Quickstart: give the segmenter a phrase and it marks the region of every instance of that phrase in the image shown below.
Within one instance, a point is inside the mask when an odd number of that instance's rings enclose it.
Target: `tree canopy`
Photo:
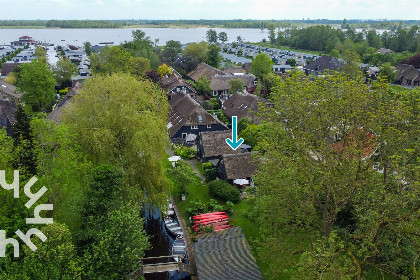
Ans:
[[[55,92],[54,87],[56,83],[52,71],[48,68],[47,64],[42,61],[38,59],[31,62],[21,65],[20,77],[18,81],[17,88],[20,92],[25,93],[22,95],[22,99],[26,104],[31,106],[33,111],[40,111],[44,110],[46,106],[52,105],[55,98]]]
[[[148,81],[138,81],[134,78],[126,74],[114,74],[110,76],[98,75],[86,81],[83,88],[74,99],[74,103],[67,107],[64,113],[64,122],[79,134],[79,143],[83,149],[95,163],[110,163],[123,168],[128,176],[127,181],[136,195],[142,197],[146,194],[150,200],[158,201],[165,195],[166,187],[163,177],[163,168],[161,160],[165,153],[166,119],[168,106],[165,94],[154,84]]]

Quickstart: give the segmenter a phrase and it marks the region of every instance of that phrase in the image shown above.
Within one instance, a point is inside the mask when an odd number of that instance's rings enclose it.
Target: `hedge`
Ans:
[[[213,181],[209,183],[209,191],[212,196],[226,202],[227,201],[232,201],[230,202],[235,203],[239,202],[240,198],[240,193],[237,187],[234,186],[230,184],[225,181],[219,180],[215,181]]]

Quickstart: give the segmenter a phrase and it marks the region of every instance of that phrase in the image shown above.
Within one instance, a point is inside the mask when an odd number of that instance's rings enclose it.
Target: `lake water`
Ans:
[[[36,40],[56,45],[65,44],[80,46],[87,40],[93,45],[103,42],[114,42],[116,45],[122,42],[131,40],[132,31],[139,29],[143,30],[150,37],[153,42],[157,39],[159,40],[159,45],[165,45],[167,41],[172,40],[179,41],[184,44],[185,43],[204,41],[206,40],[206,31],[210,28],[193,28],[189,29],[175,28],[121,28],[117,29],[0,29],[0,45],[8,44],[12,41],[16,40],[20,37],[25,35],[33,37]],[[228,41],[235,41],[238,35],[245,41],[254,42],[258,42],[265,38],[266,40],[268,36],[267,30],[262,31],[259,29],[243,29],[245,28],[230,29],[216,28],[216,32],[226,32],[228,36]]]

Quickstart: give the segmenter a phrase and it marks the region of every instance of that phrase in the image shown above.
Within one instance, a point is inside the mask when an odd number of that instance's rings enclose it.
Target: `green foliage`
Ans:
[[[145,198],[143,194],[147,193],[147,199],[156,202],[164,200],[166,188],[163,172],[163,164],[161,159],[165,156],[166,134],[166,118],[168,105],[165,93],[159,89],[151,81],[137,81],[134,77],[123,74],[114,74],[110,76],[98,75],[86,81],[83,88],[74,98],[74,102],[63,111],[63,122],[78,134],[78,141],[82,149],[90,160],[96,164],[109,163],[122,168],[127,175],[126,183],[130,188],[125,189],[133,199]]]
[[[182,159],[192,159],[196,157],[196,151],[195,149],[183,146],[180,147],[175,149],[174,153],[178,156],[181,156]]]
[[[108,47],[108,46],[101,49],[100,53],[96,53],[92,54],[90,58],[91,62],[91,69],[94,74],[110,74],[123,72],[124,73],[130,73],[130,61],[131,57],[130,53],[124,50],[117,46]]]
[[[352,279],[359,274],[357,266],[358,264],[353,263],[351,257],[347,254],[346,254],[344,242],[340,241],[339,238],[334,231],[330,236],[331,237],[319,240],[313,244],[313,250],[303,253],[298,264],[298,269],[292,279],[320,279],[333,280],[337,279],[348,280]]]
[[[238,92],[238,91],[242,92],[244,88],[244,81],[242,79],[238,78],[237,79],[233,79],[229,80],[229,86],[230,86],[229,90],[229,94],[233,94]]]
[[[264,75],[265,75],[272,72],[273,70],[272,68],[274,64],[272,60],[269,56],[264,53],[260,53],[262,54],[257,55],[253,61],[250,70],[250,72],[257,76],[258,80],[262,80]]]
[[[18,91],[23,92],[22,99],[26,104],[32,106],[32,111],[42,111],[47,106],[51,105],[55,98],[55,92],[54,87],[56,83],[52,72],[48,68],[47,64],[42,62],[42,61],[38,59],[33,61],[30,63],[26,63],[21,65],[20,77],[19,76],[17,87]]]
[[[175,166],[167,170],[168,173],[178,187],[178,192],[179,198],[182,194],[186,195],[188,194],[187,187],[195,183],[197,178],[195,172],[187,163],[179,161],[175,164]]]
[[[202,95],[210,95],[211,91],[210,85],[210,81],[205,75],[201,75],[198,79],[195,84],[195,87],[198,93]]]
[[[223,58],[220,54],[221,48],[218,46],[213,44],[209,46],[205,61],[207,64],[213,67],[218,68],[220,67],[220,63],[222,62]]]
[[[226,32],[220,32],[218,35],[218,39],[223,43],[224,43],[229,40],[228,39]]]
[[[153,47],[153,43],[148,35],[146,37],[146,33],[141,30],[133,30],[132,35],[133,41],[125,41],[121,46],[122,49],[130,53],[134,57],[142,57],[148,59],[150,63],[152,69],[157,69],[158,66],[162,64],[158,56],[155,52]]]
[[[317,278],[321,272],[327,280],[360,276],[359,267],[369,264],[382,267],[393,267],[393,272],[402,277],[412,277],[407,271],[407,264],[413,262],[411,250],[419,252],[416,246],[406,242],[405,237],[418,245],[419,240],[414,233],[419,221],[418,210],[418,162],[419,147],[413,135],[419,135],[418,102],[413,99],[407,91],[390,93],[388,84],[380,80],[370,88],[361,78],[349,79],[344,74],[334,74],[303,83],[297,74],[284,81],[279,81],[270,96],[274,105],[271,111],[266,111],[270,129],[263,140],[259,142],[261,159],[258,174],[254,177],[257,188],[256,202],[260,226],[270,228],[270,235],[276,240],[285,229],[292,231],[307,229],[324,235],[326,241],[313,244],[315,250],[305,253],[301,263],[304,267],[296,279]],[[378,259],[380,252],[385,252],[387,245],[399,239],[404,246],[404,253],[398,254],[403,261],[395,257]],[[395,236],[381,234],[391,228]],[[384,171],[378,173],[376,166]]]
[[[158,72],[161,77],[168,76],[172,74],[172,70],[171,69],[168,65],[164,64],[163,64],[159,66],[157,72],[158,70]]]
[[[211,43],[217,43],[217,40],[218,38],[216,30],[213,29],[209,29],[206,33],[206,37],[208,42]]]
[[[214,165],[210,162],[207,162],[203,164],[203,168],[206,180],[206,182],[209,182],[215,180],[217,177],[217,170]]]
[[[203,108],[207,110],[212,110],[214,109],[213,104],[212,102],[208,101],[203,101],[202,104]]]
[[[20,170],[22,176],[27,179],[37,173],[37,163],[35,147],[33,133],[30,123],[31,118],[25,111],[22,105],[18,105],[18,107],[15,113],[15,117],[16,121],[13,125],[11,135],[14,141],[14,162],[13,164],[16,169]]]
[[[89,56],[92,54],[93,50],[90,42],[88,41],[87,41],[83,43],[85,52],[86,52],[86,55]]]
[[[250,118],[245,117],[243,118],[241,118],[238,123],[238,134],[240,134],[250,125],[254,123],[249,119]]]
[[[150,60],[146,58],[140,57],[133,57],[131,58],[130,59],[130,74],[138,78],[140,77],[144,77],[145,75],[151,68]]]
[[[139,269],[138,264],[139,259],[144,257],[144,252],[150,248],[147,236],[143,228],[144,220],[141,216],[141,209],[137,203],[129,203],[116,209],[110,211],[108,216],[102,227],[103,229],[97,233],[95,242],[92,245],[91,249],[86,252],[84,256],[83,272],[88,279],[125,279],[129,273]]]
[[[240,198],[240,193],[237,187],[234,186],[222,180],[217,180],[209,183],[209,190],[211,195],[216,198],[220,199],[224,201],[232,201],[230,202],[235,203],[239,202]]]
[[[379,68],[380,68],[379,75],[384,78],[389,82],[391,83],[395,82],[397,76],[397,72],[395,72],[395,68],[391,66],[390,62],[382,64]]]
[[[15,72],[10,72],[3,80],[8,83],[13,84],[11,85],[16,85],[17,81],[17,76]]]
[[[54,77],[58,85],[62,86],[61,85],[66,82],[68,83],[72,81],[71,80],[72,76],[78,74],[78,70],[76,64],[72,63],[69,59],[65,58],[61,59],[61,61],[60,59],[52,69]]]
[[[214,110],[215,108],[216,110],[221,108],[221,106],[219,100],[216,98],[211,98],[209,101],[211,104]]]
[[[204,42],[196,43],[191,43],[187,45],[184,49],[184,55],[187,56],[193,57],[197,59],[199,63],[204,61],[206,59],[208,50],[209,50],[209,47],[207,43],[207,42],[202,41]]]
[[[289,65],[293,67],[297,65],[297,63],[295,59],[287,59],[286,61],[286,65]]]
[[[217,212],[226,211],[226,207],[219,204],[216,200],[212,199],[209,200],[207,204],[202,202],[201,200],[197,198],[198,199],[194,200],[191,207],[187,209],[187,212],[189,216],[193,216],[205,213],[212,212]]]
[[[171,65],[174,63],[176,58],[179,53],[182,53],[182,48],[180,43],[176,41],[170,40],[169,42],[168,40],[162,53],[162,54],[164,61]]]

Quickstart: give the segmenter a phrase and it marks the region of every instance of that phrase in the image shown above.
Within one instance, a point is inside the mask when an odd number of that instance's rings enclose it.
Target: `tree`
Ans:
[[[162,77],[169,75],[173,74],[172,73],[172,71],[170,67],[165,64],[163,64],[159,66],[157,72],[158,70],[159,75]]]
[[[216,30],[213,29],[209,29],[206,33],[206,37],[208,42],[211,43],[217,43],[217,40],[218,38]]]
[[[31,118],[25,111],[22,105],[18,105],[18,107],[15,113],[15,117],[16,121],[13,125],[11,135],[14,141],[14,167],[19,170],[26,177],[34,176],[37,172],[37,163],[34,140],[32,129],[30,123]]]
[[[144,257],[144,252],[150,248],[147,236],[143,228],[144,221],[141,217],[141,209],[137,203],[129,203],[111,211],[102,225],[103,229],[97,233],[96,240],[92,245],[92,249],[88,250],[84,257],[84,272],[89,279],[109,279],[114,280],[125,279],[130,273],[139,270],[138,262],[140,258]]]
[[[84,49],[86,53],[87,56],[90,56],[92,54],[93,50],[90,42],[88,41],[87,41],[83,43],[84,45]]]
[[[222,62],[223,58],[220,54],[221,49],[219,46],[215,45],[210,45],[209,48],[208,53],[207,51],[206,63],[213,67],[218,68],[220,67],[220,63]]]
[[[150,70],[145,73],[145,77],[152,82],[156,84],[161,82],[161,77],[157,71],[152,69],[153,70]]]
[[[86,81],[83,87],[75,97],[71,106],[66,107],[63,113],[63,123],[67,125],[78,134],[78,141],[81,147],[90,160],[95,164],[109,163],[123,169],[127,174],[125,191],[129,197],[152,201],[161,204],[167,192],[164,176],[162,159],[165,154],[168,106],[166,94],[150,81],[138,81],[132,76],[125,74],[114,74],[109,76],[98,75]]]
[[[276,31],[275,33],[276,28],[274,24],[270,24],[268,27],[269,33],[269,39],[271,44],[274,45],[276,42]]]
[[[174,65],[176,68],[184,70],[187,73],[191,72],[192,70],[196,69],[199,63],[199,59],[197,57],[184,55],[181,57],[180,57],[175,61]]]
[[[249,118],[245,117],[244,117],[240,119],[238,123],[238,134],[242,134],[240,133],[245,130],[249,125],[253,124],[253,123]]]
[[[151,69],[151,65],[149,59],[141,57],[131,57],[130,60],[130,73],[135,76],[137,77],[141,77],[145,75],[145,73]]]
[[[262,54],[257,55],[253,61],[250,70],[250,72],[257,76],[258,80],[262,80],[264,75],[272,72],[273,70],[272,68],[274,64],[272,60],[269,56],[264,53],[260,53]]]
[[[51,105],[55,98],[55,92],[54,87],[56,83],[52,72],[48,68],[47,64],[38,59],[32,61],[32,63],[27,63],[21,65],[20,77],[17,86],[18,91],[23,92],[22,99],[27,105],[31,106],[33,111],[41,111],[47,106]]]
[[[52,67],[53,74],[55,79],[57,83],[60,87],[71,86],[71,77],[79,73],[78,72],[77,66],[68,59],[67,58],[63,58],[57,62],[55,66]]]
[[[47,63],[46,51],[45,50],[43,47],[37,46],[35,50],[35,56],[44,63]]]
[[[392,83],[395,82],[397,76],[397,72],[396,72],[394,67],[388,62],[389,63],[385,63],[380,66],[379,75],[385,78],[388,82]]]
[[[292,59],[287,59],[286,62],[286,64],[292,66],[293,67],[297,65],[296,59],[290,58]]]
[[[226,32],[220,32],[218,35],[218,39],[223,43],[224,43],[229,40],[228,39]]]
[[[75,247],[72,241],[72,236],[67,226],[54,221],[55,222],[42,228],[42,232],[48,237],[46,241],[43,242],[37,238],[33,241],[37,248],[37,250],[33,252],[28,248],[25,249],[25,255],[21,269],[24,275],[30,279],[50,279],[55,280],[64,279],[68,280],[73,279],[81,279],[81,263]]]
[[[182,51],[181,44],[177,41],[176,41],[171,40],[167,42],[165,47],[162,53],[163,57],[165,62],[169,63],[172,66],[178,54],[183,52]]]
[[[341,69],[348,77],[352,78],[356,78],[361,75],[360,62],[360,58],[358,54],[356,52],[348,50],[345,50],[342,55],[342,57],[345,62]]]
[[[210,80],[204,75],[201,75],[198,79],[195,84],[195,87],[198,93],[202,95],[207,96],[211,94]]]
[[[17,81],[17,76],[15,72],[10,72],[4,79],[4,81],[13,85],[16,85]]]
[[[108,47],[108,46],[101,49],[100,53],[96,54],[96,53],[92,54],[90,58],[91,62],[91,69],[94,74],[107,74],[118,73],[122,72],[125,73],[129,73],[131,69],[130,64],[132,56],[131,57],[130,53],[116,46]]]
[[[269,137],[258,143],[264,152],[258,173],[255,180],[258,189],[257,209],[261,224],[268,227],[273,236],[286,226],[291,230],[303,227],[307,229],[316,228],[328,239],[336,229],[339,242],[344,242],[346,250],[345,256],[355,272],[358,264],[374,263],[389,264],[389,259],[379,259],[380,250],[387,250],[391,259],[397,261],[397,256],[385,247],[394,240],[385,236],[390,230],[397,239],[401,237],[410,249],[419,252],[415,226],[419,219],[418,212],[420,205],[418,200],[419,188],[418,170],[419,161],[414,159],[420,150],[409,135],[419,134],[418,101],[414,100],[405,93],[389,96],[389,84],[379,81],[371,88],[361,79],[349,79],[342,75],[331,75],[302,83],[298,75],[279,82],[271,94],[271,99],[275,106],[265,114],[270,125]],[[410,277],[414,273],[409,266],[399,267],[393,272]],[[410,254],[398,260],[412,265],[415,258]],[[341,275],[348,275],[346,268],[342,267]],[[413,159],[413,164],[405,164]]]
[[[238,78],[239,79],[233,79],[229,80],[229,84],[230,88],[229,90],[229,94],[233,94],[238,92],[238,91],[242,92],[244,88],[244,81],[242,79]]]
[[[141,57],[149,59],[152,69],[156,69],[161,63],[160,59],[155,52],[153,48],[153,43],[148,35],[146,37],[146,33],[141,30],[132,30],[132,35],[133,41],[126,41],[121,44],[121,48],[135,57]]]
[[[184,50],[184,55],[186,56],[190,56],[198,59],[199,63],[204,61],[206,59],[208,50],[209,50],[208,44],[205,42],[201,42],[199,43],[191,43],[186,46]]]

